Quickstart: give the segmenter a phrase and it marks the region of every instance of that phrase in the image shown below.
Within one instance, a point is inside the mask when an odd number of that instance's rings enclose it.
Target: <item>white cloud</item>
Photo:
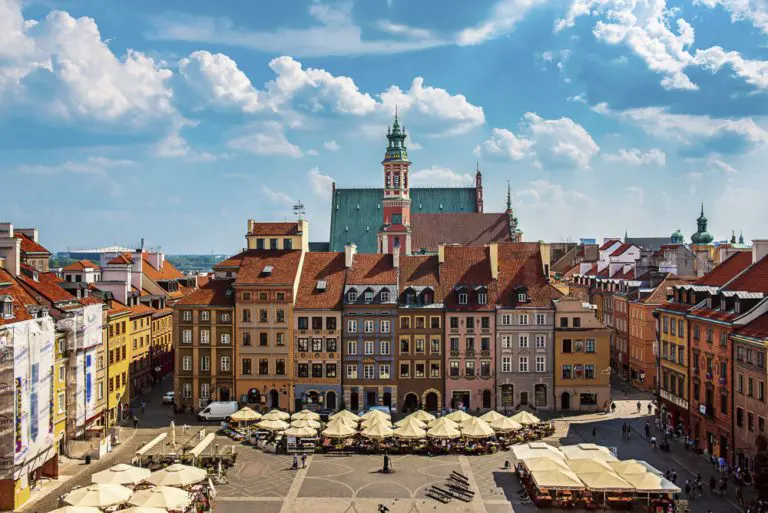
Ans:
[[[710,156],[707,161],[709,167],[714,171],[718,171],[724,174],[736,174],[737,170],[726,162],[714,156]]]
[[[78,161],[68,161],[55,165],[23,165],[19,167],[19,171],[24,174],[45,175],[51,175],[61,173],[68,173],[90,175],[106,175],[110,169],[130,167],[136,165],[135,161],[124,159],[114,159],[106,157],[94,156]]]
[[[318,167],[310,169],[307,175],[310,185],[314,194],[320,197],[327,199],[331,197],[333,178],[330,176],[321,174]]]
[[[408,150],[412,151],[416,151],[421,150],[423,149],[422,145],[414,141],[409,142],[407,145]]]
[[[688,180],[693,181],[699,181],[703,177],[703,173],[699,172],[690,172],[685,175],[685,176]]]
[[[760,29],[766,34],[768,34],[768,6],[763,0],[694,0],[694,4],[704,5],[710,8],[721,6],[730,13],[732,22],[749,21],[756,27]]]
[[[319,155],[319,151],[315,149],[310,149],[305,152],[307,156],[317,156]]]
[[[529,11],[546,2],[542,0],[497,0],[493,6],[487,18],[475,26],[463,29],[457,35],[457,41],[459,45],[475,45],[507,34],[512,31],[517,23],[524,18]]]
[[[204,105],[210,105],[225,108],[237,108],[248,113],[257,112],[263,108],[259,92],[255,89],[250,80],[238,67],[236,62],[226,55],[219,53],[215,54],[205,51],[196,51],[179,62],[179,71],[188,86],[200,96]]]
[[[627,193],[631,203],[634,203],[638,206],[642,206],[644,203],[644,191],[641,187],[633,186],[628,186],[622,190]]]
[[[414,39],[426,40],[432,38],[432,34],[429,30],[392,22],[389,20],[383,19],[376,23],[377,28],[390,34],[403,36]]]
[[[282,125],[276,122],[267,122],[258,126],[254,126],[246,133],[227,142],[228,147],[258,155],[285,156],[296,158],[303,156],[303,152],[300,147],[290,142],[286,136]]]
[[[592,158],[599,152],[599,147],[588,132],[579,124],[569,118],[546,120],[531,111],[524,115],[519,136],[507,129],[494,129],[491,138],[475,149],[475,154],[479,156],[500,157],[515,161],[530,157],[535,158],[534,164],[539,167],[544,166],[572,166],[582,169],[589,169]]]
[[[44,115],[66,120],[81,119],[134,125],[155,119],[172,117],[175,111],[171,104],[172,93],[168,81],[173,73],[142,53],[129,49],[122,58],[118,58],[102,39],[95,21],[87,17],[75,18],[63,11],[52,11],[40,22],[23,19],[19,2],[12,0],[5,0],[0,7],[0,58],[0,87],[5,90],[5,98],[12,104],[43,111]],[[33,81],[21,82],[33,71],[41,75]],[[39,84],[44,82],[46,86],[44,91]]]
[[[266,186],[262,185],[261,190],[262,194],[274,205],[279,206],[292,207],[296,202],[287,194],[282,192],[276,191]]]
[[[597,210],[596,201],[591,197],[571,187],[565,187],[561,184],[543,180],[535,180],[527,183],[526,187],[516,192],[513,199],[513,206],[528,239],[563,240],[572,234],[584,233],[583,219],[595,214]],[[534,224],[537,230],[535,235],[530,228]]]
[[[183,158],[185,161],[193,163],[209,163],[218,160],[219,156],[206,152],[200,152],[192,149],[188,142],[182,137],[178,131],[174,131],[158,143],[154,148],[154,153],[158,156],[168,158]]]
[[[341,149],[340,145],[334,140],[329,140],[324,142],[324,146],[326,150],[333,151],[337,151]]]
[[[616,154],[603,154],[602,158],[609,162],[613,162],[622,163],[635,166],[649,165],[666,166],[666,154],[662,151],[658,149],[654,149],[644,152],[636,148],[629,149],[620,149]]]
[[[727,65],[731,67],[735,75],[743,79],[749,84],[761,89],[768,89],[768,61],[744,59],[738,52],[732,51],[727,52],[718,46],[702,50],[697,50],[694,60],[695,64],[711,71],[714,73],[720,70],[722,67]]]
[[[466,173],[462,174],[457,173],[450,169],[433,166],[431,168],[421,169],[410,174],[410,179],[412,186],[437,186],[460,187],[470,186],[474,184],[474,179],[471,175]]]

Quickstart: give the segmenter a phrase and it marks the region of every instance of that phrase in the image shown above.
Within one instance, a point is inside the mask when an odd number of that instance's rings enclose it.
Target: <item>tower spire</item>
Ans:
[[[626,243],[628,240],[628,231],[629,230],[625,229],[624,242]]]
[[[511,187],[509,179],[507,182],[507,210],[508,212],[512,210],[511,199]]]

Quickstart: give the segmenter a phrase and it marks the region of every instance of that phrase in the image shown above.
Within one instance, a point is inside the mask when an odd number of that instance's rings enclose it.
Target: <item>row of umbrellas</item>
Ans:
[[[207,471],[198,467],[176,464],[152,473],[147,469],[125,464],[118,464],[108,469],[92,475],[92,485],[74,490],[65,496],[64,500],[69,506],[55,511],[55,513],[95,513],[78,508],[103,508],[126,503],[134,506],[128,510],[132,513],[154,513],[186,508],[192,501],[190,494],[181,488],[201,482],[207,478]],[[142,483],[154,484],[156,487],[135,491],[124,485],[136,485]],[[153,508],[161,508],[153,512]]]

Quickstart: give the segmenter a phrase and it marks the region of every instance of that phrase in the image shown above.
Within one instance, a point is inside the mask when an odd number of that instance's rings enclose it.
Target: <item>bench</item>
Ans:
[[[426,496],[445,504],[449,503],[451,500],[450,494],[447,494],[438,488],[434,487],[430,487],[426,492]]]
[[[446,486],[451,490],[456,492],[459,493],[464,494],[470,497],[474,497],[475,493],[469,489],[464,487],[458,486],[454,484],[450,483],[449,482]]]
[[[464,502],[470,502],[472,498],[469,498],[465,495],[450,490],[446,490],[436,486],[433,486],[432,489],[438,491],[438,492],[448,496],[454,498],[461,500]]]
[[[448,482],[456,483],[459,486],[466,487],[464,488],[469,488],[470,485],[468,481],[465,481],[451,475],[448,479]]]
[[[452,471],[450,476],[454,476],[466,482],[470,481],[469,480],[466,476],[457,471]]]
[[[473,498],[472,496],[461,489],[450,485],[448,485],[446,490],[440,489],[449,494],[453,497],[466,502],[471,502]]]

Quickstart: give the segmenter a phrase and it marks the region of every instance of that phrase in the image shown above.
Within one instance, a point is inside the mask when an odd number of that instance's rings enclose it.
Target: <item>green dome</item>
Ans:
[[[678,230],[671,235],[671,243],[674,244],[683,244],[684,242],[684,236],[679,228]]]
[[[707,230],[708,219],[704,216],[704,207],[702,201],[700,217],[697,220],[697,232],[691,236],[691,240],[693,244],[711,244],[714,238]]]

